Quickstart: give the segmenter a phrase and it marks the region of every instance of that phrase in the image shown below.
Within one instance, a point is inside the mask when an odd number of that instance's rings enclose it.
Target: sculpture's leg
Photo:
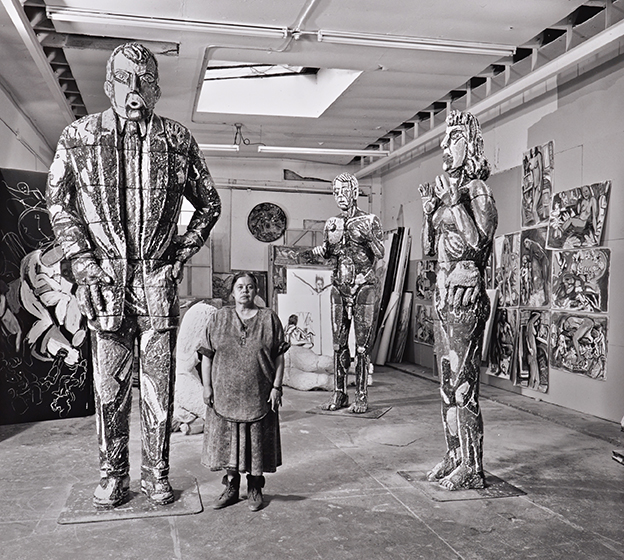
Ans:
[[[442,403],[441,411],[447,449],[446,453],[442,460],[431,469],[427,474],[428,481],[439,481],[453,471],[461,463],[461,446],[458,427],[457,406],[455,399],[455,393],[453,389],[453,383],[456,378],[456,373],[453,372],[451,363],[448,353],[441,355],[437,353],[438,369],[441,383],[440,388]],[[442,335],[446,339],[446,334],[439,335],[436,331],[436,344]],[[440,343],[436,345],[438,353],[440,350]]]
[[[461,453],[461,461],[454,470],[439,481],[441,485],[450,490],[484,488],[484,478],[482,458],[483,454],[483,421],[478,399],[479,395],[479,361],[482,335],[468,343],[468,350],[460,372],[459,382],[455,390],[456,414]]]
[[[334,389],[331,400],[321,406],[322,410],[328,410],[333,411],[348,406],[347,381],[348,370],[350,365],[351,360],[348,347],[348,337],[351,321],[344,299],[338,290],[332,285],[331,298],[331,310],[334,356]]]
[[[367,394],[370,359],[369,351],[373,341],[373,335],[377,317],[377,291],[374,285],[364,285],[359,290],[355,298],[353,313],[356,344],[356,398],[349,410],[354,413],[365,413],[368,409],[368,394]]]
[[[132,392],[132,368],[134,352],[134,337],[136,326],[132,321],[126,319],[119,330],[114,332],[102,332],[92,331],[92,351],[96,414],[96,425],[98,437],[101,481],[94,493],[94,504],[98,507],[113,507],[122,503],[129,493],[129,455],[128,451],[129,433],[129,422]]]
[[[142,454],[141,485],[142,489],[154,503],[163,504],[173,501],[173,493],[168,481],[169,469],[169,455],[171,424],[173,413],[173,404],[175,373],[174,351],[176,338],[175,330],[160,332],[151,328],[150,319],[146,317],[139,320],[144,328],[139,336],[139,371],[141,402],[140,409],[142,441]]]

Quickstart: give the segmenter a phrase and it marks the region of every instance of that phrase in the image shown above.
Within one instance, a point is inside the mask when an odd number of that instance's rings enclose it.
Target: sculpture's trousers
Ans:
[[[133,361],[136,340],[138,350],[140,400],[139,404],[142,446],[142,476],[150,475],[158,479],[167,476],[169,471],[169,442],[173,404],[173,389],[175,378],[175,367],[174,352],[176,336],[176,330],[160,332],[152,329],[149,317],[126,316],[119,330],[112,332],[92,332],[92,354],[93,358],[96,414],[101,476],[121,477],[129,473],[129,425],[131,406]]]
[[[335,385],[334,390],[346,393],[347,374],[350,362],[348,343],[350,327],[353,320],[356,343],[356,395],[365,397],[367,393],[367,383],[370,360],[370,349],[374,341],[374,330],[376,323],[378,311],[377,290],[376,285],[362,285],[353,296],[344,296],[336,287],[332,287],[331,300],[332,322],[335,370]]]

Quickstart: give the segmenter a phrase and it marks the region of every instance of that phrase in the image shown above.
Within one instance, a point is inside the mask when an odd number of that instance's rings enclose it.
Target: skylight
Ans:
[[[323,69],[273,64],[252,64],[212,61],[206,70],[197,105],[197,113],[219,113],[243,115],[264,115],[294,117],[316,118],[323,114],[339,96],[343,94],[362,72],[339,69]]]

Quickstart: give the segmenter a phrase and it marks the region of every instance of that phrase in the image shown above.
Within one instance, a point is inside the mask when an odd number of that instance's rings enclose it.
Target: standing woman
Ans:
[[[216,510],[238,502],[241,473],[247,473],[248,491],[247,496],[249,508],[254,512],[262,508],[262,491],[265,481],[263,473],[274,472],[281,463],[281,448],[278,411],[281,402],[284,365],[284,353],[288,348],[281,323],[277,315],[270,308],[258,308],[254,301],[257,291],[256,278],[250,272],[239,272],[234,276],[232,290],[235,306],[222,308],[213,315],[207,327],[207,347],[202,349],[202,377],[207,408],[202,464],[212,470],[227,470],[222,482],[226,487],[213,506]]]

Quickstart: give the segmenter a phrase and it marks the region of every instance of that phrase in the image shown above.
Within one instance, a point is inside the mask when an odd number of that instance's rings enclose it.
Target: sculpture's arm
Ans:
[[[381,222],[377,216],[373,216],[373,219],[371,225],[371,230],[370,247],[374,254],[376,258],[380,259],[384,257],[385,251],[385,247],[383,241],[383,234]]]
[[[46,190],[47,206],[54,235],[61,246],[65,257],[70,259],[75,256],[81,255],[93,257],[93,247],[83,219],[78,210],[76,196],[76,183],[70,159],[70,153],[66,146],[66,132],[62,132],[53,161],[49,171]]]
[[[477,238],[477,244],[492,242],[498,223],[498,215],[494,199],[490,190],[484,182],[480,180],[473,180],[470,186],[471,207],[474,218],[474,223],[471,219],[470,221],[476,228],[478,233]],[[465,209],[464,212],[470,219]]]
[[[82,285],[110,284],[112,280],[99,266],[85,221],[89,220],[89,216],[83,216],[78,207],[76,192],[76,182],[71,161],[71,156],[67,146],[67,128],[62,134],[58,144],[54,159],[49,171],[46,190],[47,206],[53,231],[57,241],[61,246],[65,258],[71,261],[72,273],[76,282]],[[89,318],[93,316],[92,312],[88,314]],[[96,297],[96,302],[101,298]]]
[[[334,245],[330,243],[329,236],[333,226],[335,229],[335,219],[331,217],[326,223],[324,227],[323,240],[323,244],[316,246],[312,249],[312,253],[317,256],[327,259],[334,255]]]
[[[422,246],[425,256],[435,256],[436,252],[436,234],[433,222],[433,215],[439,203],[439,199],[434,195],[433,186],[429,183],[419,184],[419,191],[421,195],[423,207],[423,225],[421,235]]]
[[[201,249],[218,219],[221,212],[221,202],[213,181],[202,154],[195,139],[191,137],[189,152],[189,164],[184,195],[194,207],[195,211],[184,234],[176,240],[177,242],[176,260],[180,263],[179,268],[193,255]]]

